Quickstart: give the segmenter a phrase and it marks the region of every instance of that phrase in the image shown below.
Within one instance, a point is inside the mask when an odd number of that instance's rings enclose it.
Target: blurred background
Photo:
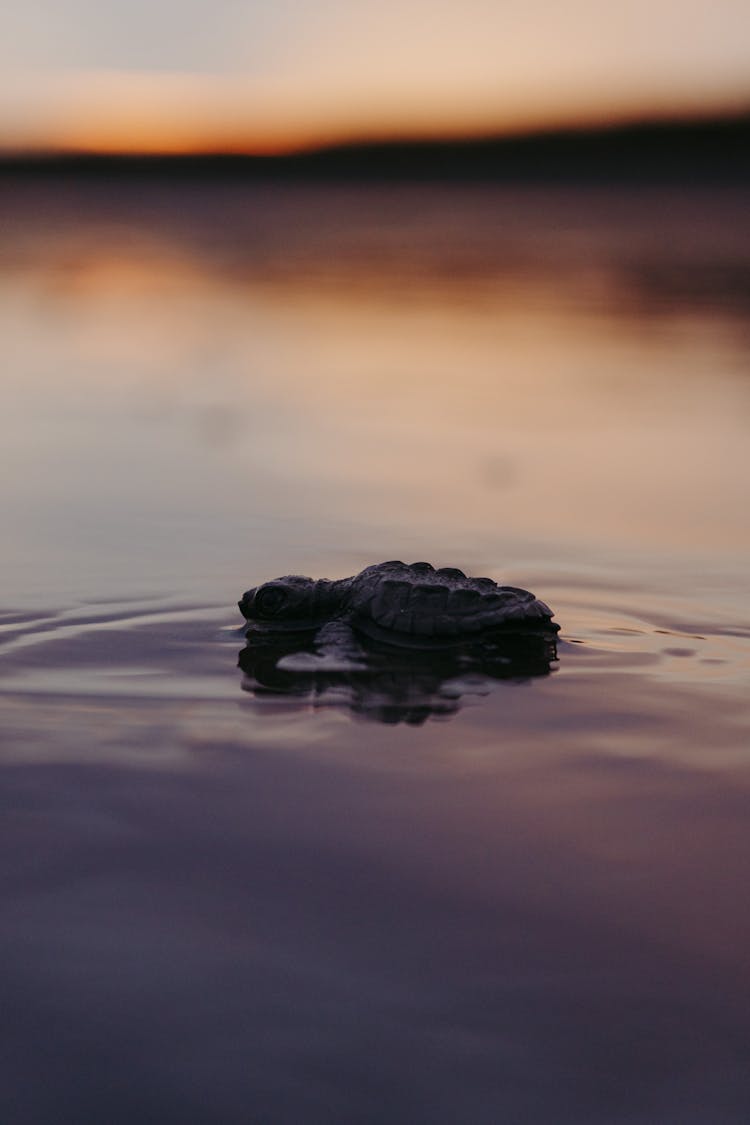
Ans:
[[[1,89],[0,144],[5,150],[175,151],[272,151],[375,137],[462,136],[657,117],[716,114],[749,108],[750,90],[746,5],[740,0],[696,0],[688,5],[675,0],[635,0],[624,6],[577,0],[562,5],[536,0],[521,6],[498,0],[468,0],[462,6],[437,0],[285,0],[272,4],[258,0],[95,2],[91,0],[16,0],[4,6],[0,28]]]
[[[483,569],[551,564],[574,571],[644,558],[647,569],[734,570],[747,543],[745,521],[750,227],[747,204],[750,49],[741,2],[597,4],[408,3],[109,3],[39,1],[6,6],[2,16],[0,311],[5,352],[2,418],[2,523],[12,529],[4,576],[9,601],[187,590],[212,592],[287,568],[343,573],[379,554],[424,556]]]

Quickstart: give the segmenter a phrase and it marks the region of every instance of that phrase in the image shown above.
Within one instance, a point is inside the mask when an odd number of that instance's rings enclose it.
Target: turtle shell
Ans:
[[[437,639],[458,639],[494,629],[514,630],[530,628],[557,631],[559,627],[551,622],[552,610],[530,592],[519,588],[499,585],[489,578],[472,578],[455,568],[435,568],[425,561],[407,565],[398,560],[367,568],[353,579],[349,600],[349,609],[354,623],[367,632],[371,626],[407,637],[433,637]]]

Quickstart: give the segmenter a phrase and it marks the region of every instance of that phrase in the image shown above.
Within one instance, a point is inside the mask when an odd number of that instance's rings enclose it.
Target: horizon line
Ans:
[[[604,138],[631,133],[688,132],[692,129],[719,130],[723,127],[750,125],[750,103],[744,103],[724,110],[708,109],[704,112],[653,112],[527,126],[456,130],[373,131],[353,132],[273,145],[238,139],[236,143],[199,143],[175,147],[122,147],[58,145],[0,145],[0,161],[4,164],[53,161],[125,161],[240,159],[268,162],[302,159],[349,151],[445,148],[465,149],[569,139]]]

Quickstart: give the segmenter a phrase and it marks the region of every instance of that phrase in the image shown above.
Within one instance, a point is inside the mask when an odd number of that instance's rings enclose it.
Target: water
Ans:
[[[747,472],[750,240],[746,191],[719,189],[115,185],[5,182],[1,190],[0,326],[4,345],[0,519],[5,530],[0,621],[2,819],[3,1122],[124,1121],[324,1123],[741,1123],[748,1121],[750,756]],[[235,601],[246,587],[287,571],[338,577],[395,556],[452,565],[532,589],[552,605],[563,630],[548,675],[425,680],[420,663],[378,682],[378,706],[341,683],[306,681],[292,696],[264,692],[237,662],[244,643]]]

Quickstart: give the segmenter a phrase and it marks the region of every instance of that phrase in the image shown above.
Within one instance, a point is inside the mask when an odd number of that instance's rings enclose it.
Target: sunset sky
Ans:
[[[0,14],[0,148],[7,151],[57,149],[108,151],[278,150],[361,137],[486,133],[570,124],[743,109],[750,106],[750,39],[747,0],[633,0],[619,5],[596,0],[462,0],[210,0],[8,0]]]

